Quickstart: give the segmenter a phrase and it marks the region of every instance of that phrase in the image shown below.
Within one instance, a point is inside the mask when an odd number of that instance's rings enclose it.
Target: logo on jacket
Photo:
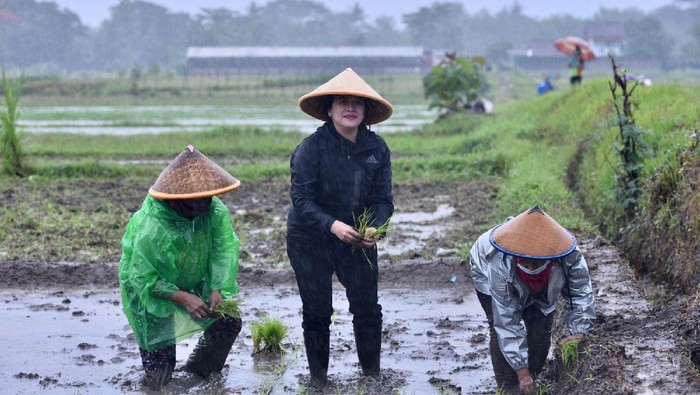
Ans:
[[[366,163],[371,164],[376,164],[380,163],[378,161],[372,153],[366,160]]]

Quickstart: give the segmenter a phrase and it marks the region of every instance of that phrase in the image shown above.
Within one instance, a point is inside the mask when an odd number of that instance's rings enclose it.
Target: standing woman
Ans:
[[[571,85],[580,85],[583,77],[584,61],[583,55],[580,46],[576,45],[574,50],[571,56],[569,65],[570,69],[570,81]]]
[[[292,204],[288,213],[287,232],[287,252],[295,273],[303,307],[303,323],[304,339],[312,386],[322,387],[326,384],[329,359],[330,325],[333,312],[332,299],[332,276],[334,272],[345,289],[353,319],[354,334],[359,361],[364,375],[379,377],[382,322],[381,306],[378,302],[378,273],[376,239],[367,237],[388,220],[393,213],[392,176],[389,148],[383,139],[370,130],[368,126],[388,119],[393,113],[393,107],[349,67],[313,91],[301,97],[298,102],[301,110],[325,123],[312,134],[307,137],[297,146],[290,159]],[[371,211],[373,220],[365,235],[361,235],[353,228],[354,222],[366,210]]]

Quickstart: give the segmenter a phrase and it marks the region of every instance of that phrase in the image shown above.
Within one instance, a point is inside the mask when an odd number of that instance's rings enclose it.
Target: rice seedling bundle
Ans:
[[[253,340],[253,353],[257,353],[265,351],[269,352],[278,353],[282,352],[282,342],[288,335],[288,327],[280,319],[273,317],[266,317],[261,321],[257,321],[250,324],[251,335]]]
[[[241,319],[241,306],[243,302],[242,300],[224,300],[215,307],[213,312],[217,316],[222,318],[231,317]]]
[[[371,209],[365,208],[360,216],[356,217],[353,214],[354,224],[354,229],[359,233],[361,237],[377,240],[377,242],[384,237],[388,229],[391,218],[387,218],[387,220],[373,231],[369,233],[369,228],[371,228],[376,218]],[[361,247],[371,269],[375,268],[362,246],[361,238],[353,242],[353,250]]]
[[[382,225],[378,227],[372,232],[368,232],[369,228],[371,228],[376,218],[373,213],[371,209],[365,208],[360,216],[356,217],[353,214],[354,224],[354,228],[360,235],[362,237],[373,239],[381,239],[385,235],[387,231],[389,226],[390,218],[387,219]]]
[[[561,354],[562,360],[565,366],[569,366],[572,364],[576,364],[579,360],[579,352],[578,347],[581,340],[571,340],[561,345]]]

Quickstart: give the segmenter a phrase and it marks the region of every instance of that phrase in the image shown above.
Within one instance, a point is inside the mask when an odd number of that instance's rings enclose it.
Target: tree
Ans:
[[[237,28],[243,24],[242,18],[236,13],[225,8],[203,8],[195,17],[188,35],[188,44],[192,46],[219,46],[236,45],[239,32]]]
[[[265,41],[259,45],[336,45],[347,44],[348,40],[357,40],[361,32],[356,26],[364,24],[364,14],[360,8],[356,7],[348,13],[334,14],[322,3],[309,0],[276,0],[259,7],[257,17],[259,33],[263,33]]]
[[[93,49],[94,57],[93,62],[100,67],[106,67],[129,68],[135,65],[145,67],[150,64],[163,64],[172,65],[185,60],[185,56],[190,19],[189,15],[180,13],[170,13],[166,8],[140,0],[121,0],[117,5],[111,8],[111,17],[99,27],[95,39]]]
[[[424,93],[430,104],[430,108],[439,108],[447,114],[463,111],[470,108],[481,92],[486,86],[486,80],[482,70],[482,65],[477,58],[470,59],[455,56],[446,58],[431,69],[430,73],[423,78]]]
[[[646,16],[639,19],[630,20],[625,23],[625,33],[627,37],[627,53],[632,56],[638,57],[651,58],[667,59],[672,48],[673,42],[664,32],[658,19],[650,16]]]
[[[457,50],[462,50],[466,41],[465,30],[465,12],[461,3],[443,3],[437,2],[428,7],[422,7],[416,12],[403,15],[403,20],[409,35],[414,43],[430,48],[437,48]]]
[[[366,29],[365,36],[370,37],[374,40],[373,45],[406,45],[409,41],[405,34],[401,31],[397,29],[394,19],[388,16],[377,17],[374,23],[369,25]]]
[[[699,65],[700,63],[700,43],[700,22],[698,22],[689,29],[690,41],[681,48],[685,57],[690,64]]]
[[[87,30],[76,14],[66,10],[59,10],[55,2],[38,2],[34,0],[6,0],[1,4],[11,18],[0,18],[0,48],[1,60],[4,65],[12,65],[18,67],[27,67],[37,63],[53,63],[66,67],[77,66],[81,58],[78,54],[76,43],[80,38],[86,35]]]

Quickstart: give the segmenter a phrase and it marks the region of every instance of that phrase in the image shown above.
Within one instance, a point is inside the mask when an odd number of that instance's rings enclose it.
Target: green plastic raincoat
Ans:
[[[205,329],[217,320],[212,318],[195,321],[182,306],[168,300],[178,290],[198,295],[207,303],[212,291],[219,290],[224,299],[229,299],[240,291],[236,281],[239,255],[239,241],[233,229],[228,208],[217,198],[213,198],[209,215],[197,217],[190,221],[181,216],[171,209],[167,202],[148,196],[140,209],[130,219],[122,241],[123,254],[119,264],[119,276],[123,308],[140,347],[148,351],[154,351],[176,343]]]

